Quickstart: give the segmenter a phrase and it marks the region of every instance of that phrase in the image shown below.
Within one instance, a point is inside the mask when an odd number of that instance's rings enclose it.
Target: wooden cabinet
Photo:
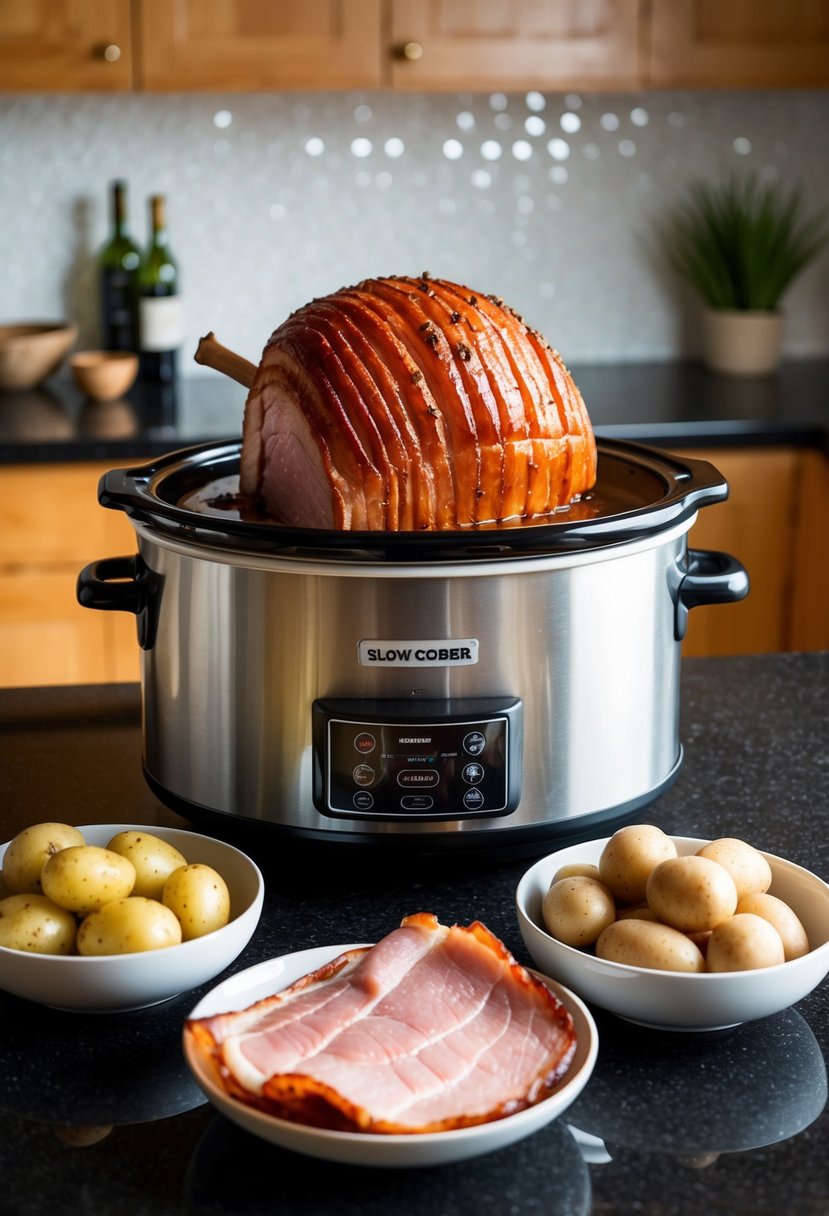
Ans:
[[[497,0],[391,0],[390,84],[397,89],[445,90],[491,88],[507,90],[581,88],[632,88],[640,81],[638,0],[605,0],[589,4],[574,4],[567,0],[550,0],[546,4]]]
[[[0,7],[0,90],[266,91],[295,89],[500,90],[627,89],[678,87],[812,87],[829,85],[829,6],[822,0],[589,0],[349,0],[77,0],[2,0]]]
[[[825,556],[829,549],[829,460],[818,450],[786,448],[688,450],[687,456],[709,460],[728,480],[730,493],[726,503],[703,508],[689,535],[690,547],[727,551],[740,560],[748,572],[751,586],[748,598],[736,604],[702,606],[691,610],[683,654],[696,656],[823,649],[829,648],[829,568]]]
[[[829,4],[824,0],[773,0],[759,4],[756,0],[653,0],[648,28],[646,78],[652,87],[819,87],[829,84]]]
[[[371,88],[381,85],[382,0],[304,0],[300,3],[275,3],[271,0],[229,0],[207,4],[202,0],[142,0],[137,4],[142,48],[139,76],[141,87],[150,90],[205,89],[247,91],[304,88]]]
[[[112,465],[91,464],[11,466],[0,468],[0,686],[30,686],[138,680],[139,658],[135,618],[129,614],[85,609],[77,603],[75,589],[78,572],[90,560],[136,552],[135,534],[123,512],[106,510],[98,504],[96,489],[99,476]]]
[[[4,0],[0,5],[0,88],[9,91],[89,90],[104,91],[128,90],[134,85],[130,0]]]
[[[568,0],[518,0],[310,0],[297,4],[273,4],[263,0],[207,5],[197,0],[141,0],[142,60],[139,79],[146,89],[216,88],[242,90],[293,88],[391,88],[419,90],[633,87],[638,79],[638,0],[610,0],[579,6]]]

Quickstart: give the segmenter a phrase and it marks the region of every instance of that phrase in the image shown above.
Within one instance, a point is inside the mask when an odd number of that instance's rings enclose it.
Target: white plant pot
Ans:
[[[772,374],[779,364],[783,325],[783,314],[775,311],[755,311],[723,310],[706,308],[703,313],[703,358],[706,366],[715,372],[737,376],[763,376]]]

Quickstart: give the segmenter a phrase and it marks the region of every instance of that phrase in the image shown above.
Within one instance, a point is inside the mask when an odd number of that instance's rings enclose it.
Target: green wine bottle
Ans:
[[[138,330],[141,373],[142,380],[149,383],[170,383],[175,380],[177,351],[183,340],[181,299],[179,292],[178,268],[170,250],[165,219],[165,198],[161,194],[150,198],[151,224],[150,242],[139,267],[137,283],[138,299]]]
[[[135,295],[137,274],[140,262],[140,251],[129,233],[127,225],[127,187],[125,181],[112,182],[110,189],[111,221],[111,234],[98,256],[101,318],[101,341],[103,349],[112,350],[135,351],[137,346]]]

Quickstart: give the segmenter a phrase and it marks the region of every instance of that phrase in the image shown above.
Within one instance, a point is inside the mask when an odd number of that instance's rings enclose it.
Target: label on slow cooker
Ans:
[[[460,666],[477,664],[479,641],[473,638],[458,639],[399,640],[395,639],[361,640],[358,644],[358,661],[361,665],[371,667],[407,667],[411,668]]]

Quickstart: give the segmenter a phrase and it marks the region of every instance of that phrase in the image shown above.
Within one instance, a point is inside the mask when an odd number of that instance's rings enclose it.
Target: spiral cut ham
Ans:
[[[277,994],[241,1011],[188,1021],[186,1029],[231,1096],[273,1115],[313,1126],[373,1133],[423,1133],[462,1127],[502,1118],[543,1099],[566,1072],[577,1045],[571,1014],[540,980],[524,969],[481,923],[446,928],[430,913],[409,916],[376,946],[351,950]]]
[[[316,300],[294,312],[269,338],[245,403],[240,490],[285,524],[326,529],[421,530],[464,528],[546,516],[593,487],[596,475],[596,444],[583,400],[557,352],[499,299],[442,279],[378,277]]]

